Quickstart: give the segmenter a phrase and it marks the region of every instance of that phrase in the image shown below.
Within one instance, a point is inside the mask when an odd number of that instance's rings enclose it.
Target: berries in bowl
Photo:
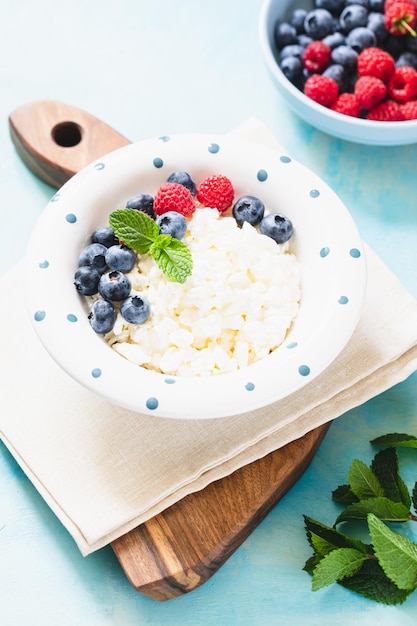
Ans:
[[[267,0],[263,4],[259,26],[261,45],[268,70],[276,86],[293,111],[310,124],[331,135],[355,142],[374,145],[401,145],[417,141],[417,39],[415,27],[417,20],[417,2],[412,0]]]
[[[257,144],[217,135],[176,135],[143,141],[111,153],[78,173],[51,199],[34,230],[27,253],[27,301],[34,328],[50,355],[73,377],[89,389],[116,404],[141,413],[179,419],[219,418],[262,408],[305,386],[331,365],[352,334],[361,314],[366,282],[366,263],[361,239],[346,207],[324,182],[286,154]]]

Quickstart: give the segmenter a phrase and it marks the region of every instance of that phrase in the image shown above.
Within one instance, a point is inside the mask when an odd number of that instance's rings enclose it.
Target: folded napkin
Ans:
[[[0,315],[2,333],[0,399],[0,435],[6,445],[45,500],[74,538],[84,556],[109,543],[189,494],[296,439],[403,380],[417,369],[417,303],[376,255],[367,247],[369,278],[364,312],[354,335],[332,366],[301,390],[270,406],[242,415],[219,419],[181,421],[139,414],[114,406],[85,389],[63,372],[48,355],[35,336],[23,302],[24,263],[20,264],[1,280],[1,291],[14,308],[3,306]],[[258,120],[251,120],[234,134],[274,145],[278,145],[267,129]]]

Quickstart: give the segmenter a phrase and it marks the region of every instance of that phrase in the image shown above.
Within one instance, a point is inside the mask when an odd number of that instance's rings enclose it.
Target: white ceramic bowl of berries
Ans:
[[[259,25],[261,46],[268,70],[280,93],[294,112],[305,121],[322,131],[342,139],[365,144],[387,146],[409,144],[417,141],[417,2],[413,0],[266,0],[263,5]]]
[[[366,261],[361,238],[347,208],[327,184],[284,152],[226,135],[168,135],[135,143],[109,154],[80,171],[53,196],[36,225],[28,247],[26,262],[26,285],[28,309],[35,331],[48,352],[69,375],[93,392],[115,404],[142,414],[178,419],[210,419],[245,413],[265,407],[306,386],[331,365],[349,340],[360,318],[366,286]]]

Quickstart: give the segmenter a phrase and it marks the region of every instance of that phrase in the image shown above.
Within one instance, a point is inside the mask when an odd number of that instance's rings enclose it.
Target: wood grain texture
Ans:
[[[300,477],[311,461],[329,427],[325,425],[310,432],[303,437],[211,484],[201,491],[191,494],[112,543],[112,547],[129,581],[136,590],[156,600],[163,601],[182,595],[200,586],[212,576],[249,535],[272,508]],[[110,151],[129,144],[128,140],[98,119],[72,106],[50,100],[41,100],[22,106],[9,116],[10,133],[18,154],[33,173],[57,189],[79,170]]]

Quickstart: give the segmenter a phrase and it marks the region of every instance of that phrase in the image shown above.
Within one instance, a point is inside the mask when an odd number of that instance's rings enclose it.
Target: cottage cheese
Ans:
[[[183,285],[170,281],[149,255],[140,256],[137,265],[128,275],[132,285],[132,294],[146,298],[151,305],[151,315],[147,322],[141,325],[128,324],[119,314],[113,331],[106,336],[106,340],[113,349],[134,363],[165,374],[184,376],[203,376],[234,371],[265,357],[282,343],[298,312],[301,293],[299,267],[295,255],[289,251],[288,243],[279,245],[247,223],[240,229],[233,217],[222,217],[216,209],[199,208],[194,213],[183,241],[190,249],[193,260],[193,272]]]

